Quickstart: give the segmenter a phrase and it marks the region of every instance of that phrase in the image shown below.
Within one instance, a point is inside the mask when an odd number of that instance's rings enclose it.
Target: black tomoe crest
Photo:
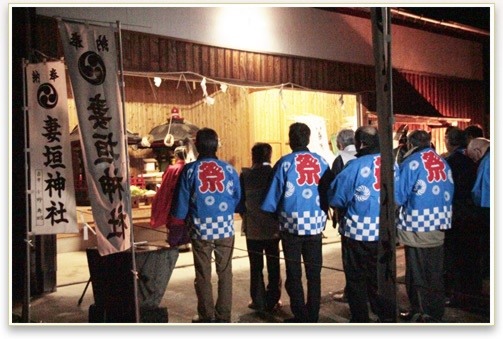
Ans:
[[[99,55],[92,51],[89,51],[81,55],[78,62],[78,68],[81,75],[85,80],[93,85],[98,85],[102,84],[105,80],[106,76],[106,68],[104,63],[102,59]]]
[[[57,104],[58,100],[58,94],[55,88],[49,83],[44,83],[39,86],[37,93],[37,100],[40,106],[46,109],[50,109],[54,108]]]

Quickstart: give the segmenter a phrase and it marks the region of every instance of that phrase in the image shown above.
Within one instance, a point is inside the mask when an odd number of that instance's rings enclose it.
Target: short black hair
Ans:
[[[357,148],[360,149],[361,147],[361,143],[366,146],[371,147],[375,147],[379,145],[379,138],[377,128],[373,126],[367,125],[358,128],[355,133],[355,143]]]
[[[305,147],[309,144],[310,138],[310,128],[306,124],[297,122],[290,125],[289,132],[289,139],[290,147],[293,149],[300,147]]]
[[[217,152],[218,146],[218,136],[216,132],[212,129],[208,128],[202,128],[197,132],[196,137],[196,141],[195,143],[197,151],[201,154],[213,154]]]
[[[272,149],[271,145],[267,143],[256,143],[252,148],[252,161],[255,165],[255,163],[260,163],[269,162],[271,161]]]
[[[484,137],[484,132],[481,126],[477,124],[476,124],[466,127],[464,131],[468,133],[469,136],[471,136],[471,138],[475,138]]]
[[[449,129],[445,136],[451,146],[455,146],[459,147],[466,148],[468,143],[468,134],[467,132],[456,127],[451,127],[453,128]]]
[[[425,131],[423,130],[413,130],[408,136],[408,141],[412,146],[416,147],[430,147],[431,145],[431,135]]]

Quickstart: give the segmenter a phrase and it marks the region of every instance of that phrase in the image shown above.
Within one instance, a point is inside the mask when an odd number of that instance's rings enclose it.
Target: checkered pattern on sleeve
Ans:
[[[327,218],[327,216],[325,212],[321,210],[317,210],[313,211],[295,212],[289,213],[285,212],[281,212],[279,216],[280,226],[280,231],[286,231],[292,234],[301,235],[314,235],[319,234],[323,231]]]
[[[364,241],[368,242],[373,241],[379,241],[379,217],[373,217],[353,215],[349,218],[347,215],[345,218],[346,225],[344,231],[345,236],[358,241]]]
[[[196,227],[192,230],[192,238],[202,240],[210,240],[221,239],[233,236],[234,234],[234,218],[232,213],[227,216],[222,216],[202,218],[195,218],[194,223]]]
[[[420,232],[425,232],[437,230],[446,230],[451,228],[452,214],[452,206],[435,207],[430,209],[419,210],[415,209],[407,210],[404,206],[400,212],[398,228],[405,231]]]

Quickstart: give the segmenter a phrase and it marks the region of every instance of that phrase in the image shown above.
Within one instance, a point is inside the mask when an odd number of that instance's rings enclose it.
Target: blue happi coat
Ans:
[[[405,231],[420,232],[425,232],[437,230],[446,230],[451,228],[452,212],[452,203],[454,191],[454,183],[451,169],[446,161],[441,157],[431,148],[425,148],[410,155],[406,159],[400,166],[400,179],[395,188],[395,193],[396,201],[400,207],[399,216],[397,227]]]
[[[361,156],[347,163],[347,165],[331,184],[329,191],[329,202],[330,206],[348,209],[341,224],[343,235],[352,239],[359,241],[375,241],[379,240],[380,189],[380,170],[381,158],[379,153]],[[397,180],[398,167],[395,163],[395,184]]]
[[[482,207],[490,208],[490,154],[489,149],[481,161],[478,169],[476,181],[472,190],[472,198],[475,205]]]
[[[175,210],[173,214],[176,218],[184,219],[189,215],[195,227],[192,228],[192,238],[202,240],[212,240],[226,238],[234,235],[234,211],[240,199],[241,191],[239,177],[235,169],[229,163],[213,158],[205,158],[187,164],[183,169],[179,179],[176,196]]]
[[[325,159],[319,155],[306,150],[291,153],[282,157],[274,166],[274,176],[270,187],[261,208],[265,211],[277,214],[280,222],[280,230],[299,235],[313,235],[320,234],[323,230],[325,226],[327,215],[320,207],[320,196],[318,188],[319,181],[329,167]]]

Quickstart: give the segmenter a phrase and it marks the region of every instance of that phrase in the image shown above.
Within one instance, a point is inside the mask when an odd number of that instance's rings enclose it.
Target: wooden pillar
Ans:
[[[378,277],[378,304],[382,306],[382,314],[379,314],[381,322],[397,322],[396,260],[395,222],[394,183],[394,163],[392,151],[394,146],[392,140],[393,134],[392,81],[391,42],[391,22],[390,9],[373,7],[371,11],[373,46],[375,63],[376,85],[376,101],[381,157],[381,180],[380,207],[378,261],[377,267]]]

